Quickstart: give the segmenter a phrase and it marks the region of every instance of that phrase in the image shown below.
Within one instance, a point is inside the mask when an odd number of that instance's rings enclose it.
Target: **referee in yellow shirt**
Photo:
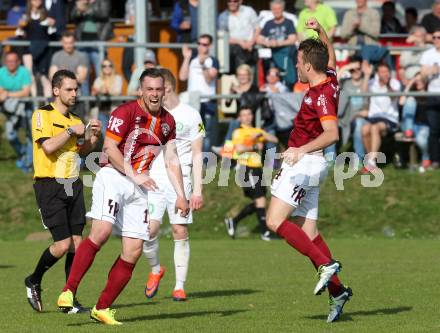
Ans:
[[[261,154],[264,147],[264,142],[270,142],[277,143],[278,139],[274,135],[270,134],[259,128],[253,127],[253,113],[251,108],[247,106],[242,106],[238,112],[238,119],[241,126],[232,133],[232,142],[234,146],[234,153],[233,158],[237,160],[240,175],[244,175],[243,183],[241,184],[245,196],[253,200],[253,202],[244,207],[235,218],[226,218],[225,223],[228,234],[235,239],[236,228],[239,221],[249,215],[255,212],[257,216],[260,227],[261,237],[262,240],[270,240],[270,233],[266,226],[266,222],[265,218],[266,214],[265,208],[266,204],[266,197],[265,199],[266,189],[261,185],[263,173]]]
[[[79,178],[78,154],[85,154],[91,151],[100,137],[101,123],[97,120],[91,120],[88,131],[80,118],[69,111],[76,102],[78,86],[75,74],[67,70],[60,70],[55,73],[52,80],[54,102],[42,107],[34,112],[32,118],[32,135],[33,143],[34,187],[36,199],[44,226],[49,229],[54,242],[42,254],[35,268],[34,272],[25,279],[28,302],[34,310],[41,312],[43,308],[41,297],[41,283],[44,273],[51,267],[66,253],[65,269],[67,278],[73,261],[74,251],[79,245],[82,239],[82,233],[85,223],[85,207],[82,182]],[[74,312],[81,308],[77,307]]]

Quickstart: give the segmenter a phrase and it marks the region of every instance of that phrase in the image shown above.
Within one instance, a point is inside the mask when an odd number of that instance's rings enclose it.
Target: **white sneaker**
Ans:
[[[346,302],[350,300],[351,296],[353,296],[353,293],[350,287],[344,287],[344,290],[342,294],[336,297],[334,297],[330,295],[329,298],[330,311],[327,319],[327,323],[331,323],[337,321],[342,313],[343,312],[343,308]]]
[[[314,294],[316,295],[320,295],[325,290],[329,280],[330,280],[333,275],[340,271],[341,267],[342,267],[340,263],[336,261],[333,261],[328,264],[324,265],[321,265],[318,269],[318,273],[317,273],[319,280],[314,290]]]
[[[225,218],[224,222],[226,227],[226,230],[229,236],[234,239],[236,233],[235,226],[234,222],[232,218]]]

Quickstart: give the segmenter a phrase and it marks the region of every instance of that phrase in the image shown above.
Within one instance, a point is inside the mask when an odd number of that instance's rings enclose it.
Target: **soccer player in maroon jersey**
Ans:
[[[325,178],[327,171],[326,161],[323,155],[323,149],[338,141],[337,109],[339,93],[339,89],[335,69],[336,63],[334,49],[324,30],[315,18],[311,18],[306,23],[306,28],[315,30],[319,34],[319,39],[312,38],[303,41],[299,46],[298,51],[297,68],[299,79],[302,83],[308,83],[310,88],[304,97],[299,112],[294,121],[294,128],[289,136],[288,149],[282,154],[283,163],[279,172],[275,177],[271,188],[272,196],[266,219],[268,227],[286,240],[288,244],[310,259],[318,272],[319,280],[314,291],[315,296],[322,293],[328,285],[330,301],[330,312],[326,322],[332,322],[337,320],[342,312],[342,308],[352,295],[352,291],[341,284],[336,273],[340,270],[341,266],[339,262],[333,260],[331,253],[326,243],[319,233],[317,228],[319,185]],[[293,214],[294,218],[293,224],[287,218]]]
[[[109,308],[130,279],[136,263],[142,252],[143,241],[149,239],[149,225],[147,191],[156,190],[157,186],[148,174],[149,165],[163,148],[168,176],[177,194],[176,209],[183,217],[189,213],[188,202],[184,193],[182,173],[175,146],[176,128],[173,117],[161,106],[164,93],[164,79],[159,69],[145,69],[140,78],[141,99],[123,104],[113,111],[107,128],[103,151],[106,155],[107,161],[100,160],[102,167],[96,176],[93,187],[93,195],[91,211],[86,215],[93,220],[89,237],[78,247],[68,280],[58,300],[58,308],[67,309],[73,307],[73,298],[81,280],[94,261],[96,254],[108,239],[112,232],[122,238],[122,251],[111,268],[107,283],[90,315],[92,319],[111,325],[121,325],[114,317],[114,311]]]

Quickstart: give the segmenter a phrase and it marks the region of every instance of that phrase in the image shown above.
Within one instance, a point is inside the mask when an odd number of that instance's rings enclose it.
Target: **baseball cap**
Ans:
[[[148,63],[146,62],[153,63],[155,66],[157,63],[155,53],[150,49],[146,49],[144,55],[144,63]]]

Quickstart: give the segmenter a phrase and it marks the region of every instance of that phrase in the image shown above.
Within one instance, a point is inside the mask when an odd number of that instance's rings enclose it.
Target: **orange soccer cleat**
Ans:
[[[182,289],[178,289],[173,291],[172,296],[174,301],[186,301],[187,299],[187,297],[185,291]]]
[[[154,297],[159,289],[159,285],[160,281],[164,275],[165,273],[165,268],[161,265],[159,274],[150,273],[149,276],[145,289],[145,296],[150,299]]]

